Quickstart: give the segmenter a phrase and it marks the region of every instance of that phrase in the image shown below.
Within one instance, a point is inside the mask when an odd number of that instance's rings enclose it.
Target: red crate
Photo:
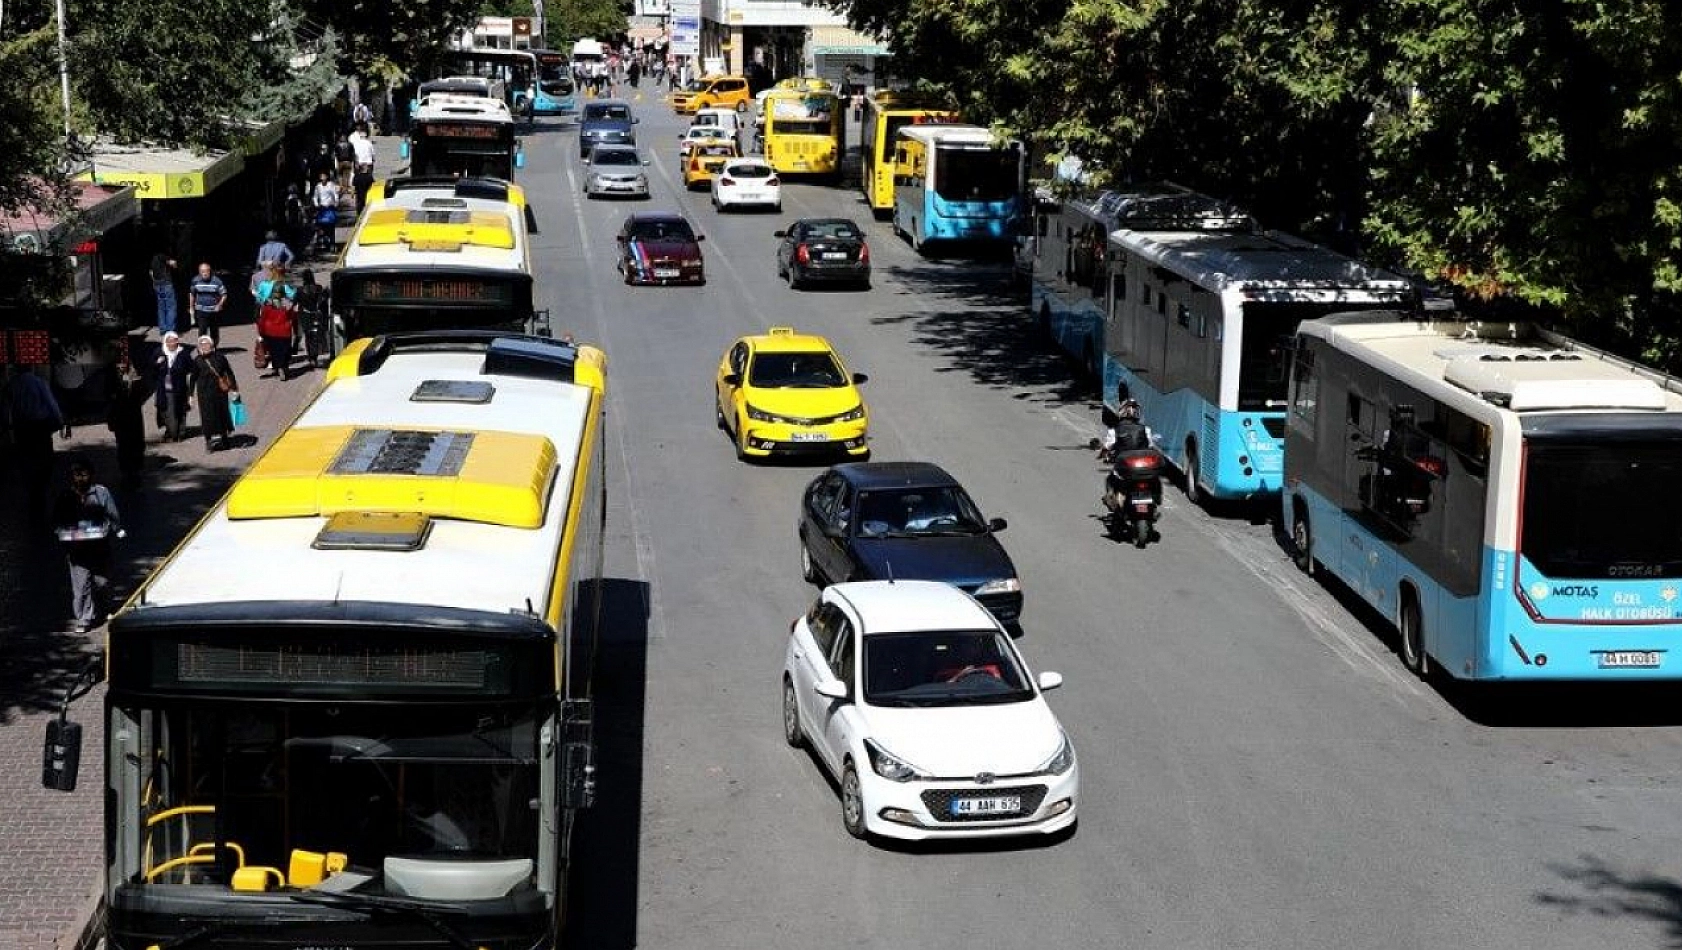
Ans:
[[[51,362],[49,333],[45,330],[14,330],[11,334],[11,348],[15,363],[22,365],[47,365]]]
[[[11,351],[9,333],[0,332],[0,366],[8,365],[11,361],[10,356]]]

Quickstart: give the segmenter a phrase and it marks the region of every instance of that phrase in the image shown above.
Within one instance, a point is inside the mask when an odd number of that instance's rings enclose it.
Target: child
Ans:
[[[99,622],[103,607],[102,601],[109,586],[111,570],[111,536],[126,537],[113,496],[107,488],[94,481],[91,469],[86,462],[78,460],[70,464],[70,486],[61,494],[55,511],[58,533],[65,546],[72,590],[73,632],[87,632]]]

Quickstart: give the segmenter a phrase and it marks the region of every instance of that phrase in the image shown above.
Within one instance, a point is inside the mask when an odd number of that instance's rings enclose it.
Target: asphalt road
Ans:
[[[611,632],[597,668],[602,804],[583,821],[574,855],[573,945],[652,948],[1025,946],[1222,948],[1626,947],[1682,945],[1682,714],[1665,693],[1466,691],[1412,680],[1399,669],[1387,631],[1293,568],[1269,527],[1234,512],[1204,513],[1170,491],[1159,543],[1142,552],[1108,540],[1097,517],[1101,467],[1083,445],[1096,431],[1096,404],[1006,295],[1002,263],[922,260],[866,214],[855,191],[789,184],[783,216],[713,213],[704,193],[683,191],[674,148],[683,122],[652,98],[637,105],[655,199],[631,204],[584,201],[571,126],[549,121],[530,136],[524,181],[537,214],[540,292],[557,328],[603,345],[610,356]],[[1027,596],[1021,645],[1031,666],[1068,676],[1051,701],[1077,745],[1083,775],[1080,831],[1064,843],[898,849],[853,842],[842,829],[835,792],[813,760],[781,743],[778,685],[787,627],[815,594],[800,581],[794,527],[798,493],[818,467],[739,464],[713,423],[710,384],[720,354],[736,336],[784,323],[826,334],[869,382],[874,458],[936,460],[965,482],[988,516],[1003,516]],[[793,292],[775,278],[772,231],[800,214],[851,215],[869,230],[877,276],[872,291]],[[701,288],[624,288],[613,268],[613,232],[631,210],[682,207],[704,233],[709,284]]]

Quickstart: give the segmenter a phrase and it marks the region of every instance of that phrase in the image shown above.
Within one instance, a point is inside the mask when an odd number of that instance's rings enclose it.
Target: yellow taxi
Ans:
[[[732,108],[738,112],[745,112],[753,100],[747,79],[741,76],[712,75],[695,80],[671,96],[671,100],[675,111],[680,114],[689,114],[703,108]]]
[[[771,327],[765,334],[742,337],[723,353],[717,372],[715,412],[718,426],[733,437],[738,459],[799,455],[843,455],[850,458],[868,458],[868,412],[857,387],[868,379],[862,373],[850,373],[825,337],[798,333],[791,327]]]
[[[709,187],[712,180],[730,160],[742,157],[742,153],[737,143],[727,138],[703,138],[687,140],[684,145],[681,160],[681,168],[686,187],[692,190],[698,187]]]

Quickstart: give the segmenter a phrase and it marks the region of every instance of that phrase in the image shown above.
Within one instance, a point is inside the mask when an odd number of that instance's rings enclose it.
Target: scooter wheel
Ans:
[[[1152,529],[1152,522],[1149,517],[1141,516],[1133,519],[1132,526],[1133,539],[1136,547],[1140,549],[1145,548],[1150,538]]]

